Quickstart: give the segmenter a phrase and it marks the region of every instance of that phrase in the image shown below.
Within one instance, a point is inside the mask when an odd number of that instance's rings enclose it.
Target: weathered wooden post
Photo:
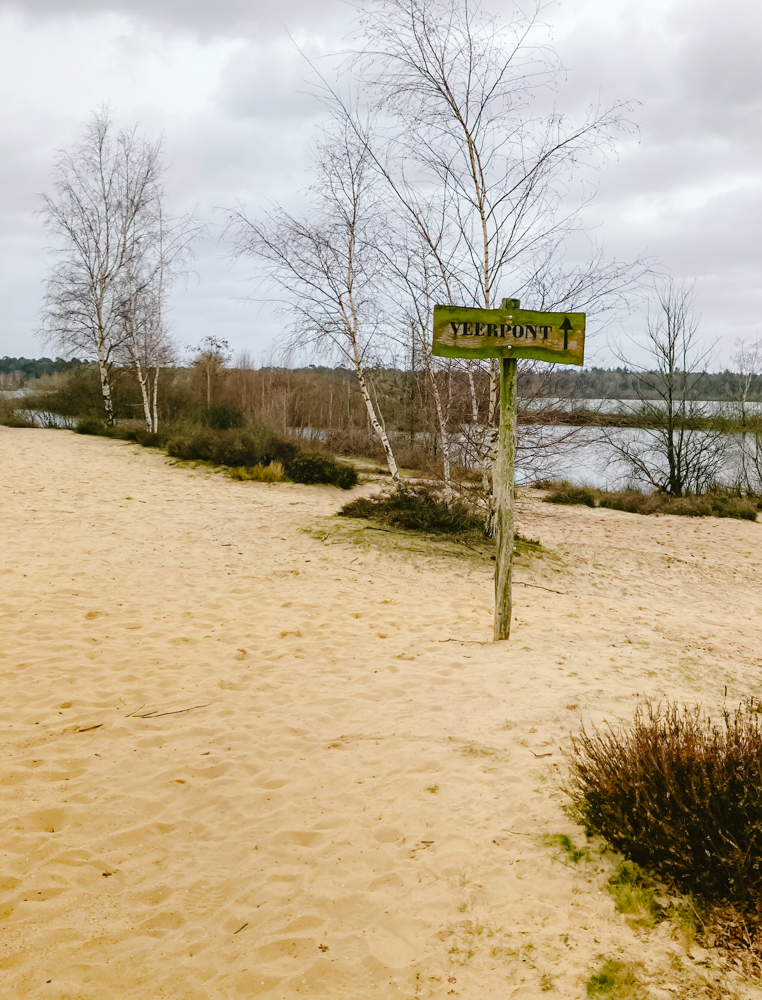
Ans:
[[[500,358],[500,417],[497,456],[493,472],[493,491],[497,528],[496,543],[494,640],[509,639],[511,615],[511,574],[514,543],[514,489],[517,404],[516,387],[516,363],[518,358],[528,358],[547,362],[583,365],[585,317],[582,313],[552,313],[521,310],[517,299],[504,299],[500,310],[488,310],[435,305],[432,354],[439,356],[475,358]]]
[[[516,372],[517,362],[515,358],[500,358],[500,416],[498,445],[493,474],[493,491],[496,519],[496,544],[494,640],[509,639],[512,606],[511,593],[512,560],[514,545],[514,492],[517,407],[516,402]]]

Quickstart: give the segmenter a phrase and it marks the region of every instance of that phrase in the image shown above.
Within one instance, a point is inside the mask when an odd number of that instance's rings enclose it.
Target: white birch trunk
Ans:
[[[439,428],[439,433],[443,464],[443,475],[445,486],[445,500],[448,506],[452,503],[453,498],[449,435],[447,431],[447,416],[443,405],[435,372],[431,367],[429,355],[424,351],[424,362],[432,387]]]
[[[109,377],[109,373],[105,345],[102,337],[98,340],[97,351],[97,356],[101,387],[107,419],[108,426],[114,426],[115,422],[113,404],[113,399]]]
[[[356,373],[364,401],[369,422],[375,434],[381,442],[385,452],[388,467],[394,483],[398,484],[400,479],[395,457],[386,431],[376,414],[367,384],[362,363],[357,345],[356,338],[352,337],[353,356]]]
[[[154,375],[152,391],[152,433],[156,433],[158,429],[158,383],[160,371],[159,365],[157,364],[154,371]]]
[[[154,430],[151,410],[148,381],[149,376],[138,359],[135,359],[134,363],[137,378],[139,382],[146,426],[149,433]]]

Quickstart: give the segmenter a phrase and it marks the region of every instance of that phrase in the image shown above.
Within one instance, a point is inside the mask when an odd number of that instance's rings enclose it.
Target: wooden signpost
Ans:
[[[490,310],[435,305],[432,353],[437,356],[475,358],[501,358],[498,449],[493,474],[493,488],[496,510],[496,544],[494,640],[509,639],[511,614],[511,573],[514,543],[514,513],[513,509],[516,424],[516,359],[525,358],[554,363],[583,365],[585,313],[556,313],[521,310],[517,299],[503,299],[502,308]]]

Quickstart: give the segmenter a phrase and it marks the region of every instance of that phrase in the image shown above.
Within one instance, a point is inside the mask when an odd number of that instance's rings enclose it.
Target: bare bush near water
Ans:
[[[695,312],[692,285],[669,279],[655,285],[653,305],[646,319],[645,363],[634,366],[631,357],[622,353],[621,358],[638,372],[637,388],[640,413],[653,418],[655,429],[643,431],[639,436],[625,439],[610,432],[603,432],[608,445],[628,469],[633,479],[674,497],[705,493],[719,481],[728,455],[729,437],[721,431],[720,421],[699,433],[689,428],[690,423],[707,419],[706,409],[699,400],[702,380],[711,361],[711,350],[703,347],[698,337],[698,318]]]

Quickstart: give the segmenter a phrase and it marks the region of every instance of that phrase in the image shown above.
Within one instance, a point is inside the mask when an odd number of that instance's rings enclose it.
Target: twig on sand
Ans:
[[[81,733],[91,731],[100,728],[105,724],[101,723],[78,729],[76,733]]]
[[[549,592],[558,594],[566,596],[568,592],[564,592],[549,588],[543,586],[522,581],[514,580],[514,584],[545,590]]]
[[[183,709],[164,712],[156,712],[152,711],[135,717],[146,719],[188,712],[203,707],[207,707],[212,703],[206,703],[202,704]]]
[[[145,707],[145,703],[144,703],[136,709],[131,713],[124,717],[126,718],[136,716],[137,713],[144,707]]]
[[[233,931],[234,935],[237,934],[250,924],[248,923],[250,922],[246,922],[234,932]]]

